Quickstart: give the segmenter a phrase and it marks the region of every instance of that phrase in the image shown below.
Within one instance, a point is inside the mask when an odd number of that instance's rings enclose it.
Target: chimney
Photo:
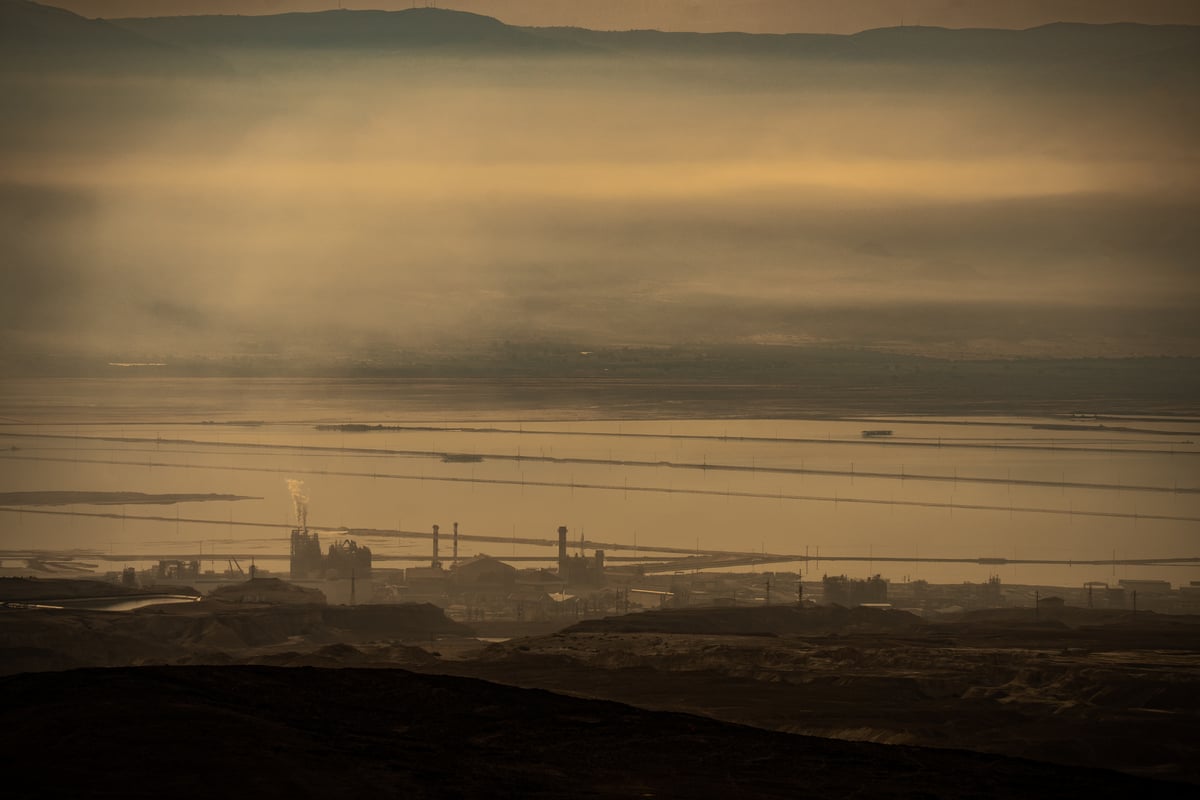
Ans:
[[[439,526],[435,524],[432,529],[433,533],[432,540],[433,544],[432,549],[432,560],[431,565],[434,569],[440,567],[439,554]]]
[[[457,567],[458,561],[458,523],[454,521],[453,526],[453,565]]]
[[[560,574],[565,573],[567,562],[567,536],[568,530],[566,526],[560,526],[558,529],[558,557]]]

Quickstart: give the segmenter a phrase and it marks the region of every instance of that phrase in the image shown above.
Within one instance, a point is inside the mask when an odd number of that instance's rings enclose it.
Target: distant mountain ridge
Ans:
[[[1171,60],[1173,64],[1200,68],[1200,26],[1152,26],[1129,23],[1102,25],[1057,23],[1027,30],[989,29],[954,29],[911,26],[875,29],[849,35],[827,34],[670,33],[657,31],[608,32],[577,29],[535,29],[541,34],[576,43],[598,52],[649,53],[702,56],[731,56],[817,59],[866,63],[895,61],[936,64],[982,62],[1013,63],[1106,63],[1126,59]]]
[[[245,47],[251,46],[307,48],[407,48],[461,46],[485,49],[524,50],[558,49],[557,41],[526,29],[509,26],[491,17],[445,9],[415,8],[399,11],[344,10],[257,16],[227,16],[162,17],[118,20],[113,23],[128,30],[165,41],[190,46]]]
[[[163,47],[160,43],[153,42],[123,27],[102,19],[88,19],[59,8],[22,0],[0,0],[0,41],[6,48],[71,45],[84,48],[103,47]]]
[[[306,50],[361,49],[370,51],[448,49],[463,51],[563,54],[623,54],[811,58],[853,61],[977,62],[1117,62],[1142,59],[1166,61],[1174,67],[1200,68],[1200,26],[1098,25],[1059,23],[1026,30],[913,27],[881,28],[851,35],[829,34],[671,33],[658,31],[597,31],[575,28],[533,28],[510,26],[492,17],[446,9],[418,8],[395,11],[338,10],[258,16],[193,16],[90,20],[63,10],[22,0],[0,0],[0,42],[30,48],[136,50],[182,48],[193,50],[265,48]]]
[[[0,67],[40,71],[49,68],[70,68],[130,70],[145,69],[148,65],[172,71],[225,69],[219,60],[140,33],[107,20],[85,18],[66,10],[25,0],[0,0]]]

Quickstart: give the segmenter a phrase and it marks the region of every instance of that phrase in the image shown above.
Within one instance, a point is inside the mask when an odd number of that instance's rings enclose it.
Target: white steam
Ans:
[[[302,480],[287,479],[287,485],[295,506],[298,527],[307,528],[307,519],[309,498]]]

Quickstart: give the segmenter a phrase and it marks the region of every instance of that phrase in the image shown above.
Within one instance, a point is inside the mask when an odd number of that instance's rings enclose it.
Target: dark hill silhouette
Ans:
[[[159,48],[163,46],[105,20],[84,18],[69,11],[24,0],[0,0],[0,42],[7,47],[22,47],[27,48],[69,45],[88,48],[114,47]]]
[[[1141,59],[1164,54],[1179,62],[1190,53],[1193,62],[1200,58],[1200,27],[1127,24],[1096,25],[1059,23],[1026,30],[976,29],[954,29],[909,26],[869,30],[853,35],[819,34],[670,33],[648,30],[618,32],[565,28],[538,29],[543,35],[595,51],[639,52],[684,55],[764,56],[845,60],[933,62],[1091,62],[1130,57]]]
[[[518,28],[487,16],[441,9],[423,8],[400,11],[335,11],[255,17],[213,16],[124,19],[113,22],[133,32],[172,44],[196,49],[321,51],[498,53],[527,55],[550,54],[660,58],[726,58],[796,63],[903,64],[931,67],[953,75],[953,68],[1000,69],[1043,83],[1050,80],[1089,84],[1154,84],[1162,80],[1193,82],[1200,79],[1200,27],[1180,26],[1055,24],[1027,30],[957,29],[912,26],[871,30],[852,35],[812,34],[681,33],[649,30],[597,31],[574,28]]]
[[[114,668],[0,678],[0,747],[31,779],[32,790],[15,787],[13,797],[40,797],[49,785],[63,796],[206,798],[214,795],[311,798],[370,796],[424,798],[541,798],[868,797],[895,800],[923,797],[1021,798],[1186,797],[1186,786],[1113,773],[968,752],[832,740],[768,731],[704,718],[462,678],[392,670],[233,667]]]
[[[649,611],[637,614],[582,621],[566,629],[563,633],[662,633],[720,635],[786,635],[819,631],[837,631],[850,630],[880,632],[910,631],[922,627],[920,619],[907,612],[890,609],[860,608],[847,609],[838,605],[804,608],[787,605],[758,607],[696,607]]]
[[[89,70],[142,69],[153,63],[154,70],[219,69],[223,67],[219,60],[146,37],[126,28],[102,19],[88,19],[66,10],[23,0],[0,0],[0,61],[7,69],[26,68],[35,70],[84,68]]]
[[[950,29],[930,27],[900,27],[869,30],[844,38],[847,47],[839,55],[875,59],[958,61],[1037,61],[1041,62],[1098,61],[1134,54],[1143,57],[1177,48],[1196,48],[1200,43],[1200,28],[1188,26],[1152,26],[1136,24],[1093,25],[1066,23],[1056,23],[1027,30],[971,29]]]
[[[339,10],[308,13],[293,13],[265,16],[232,16],[228,15],[123,19],[115,23],[133,32],[175,44],[197,47],[352,48],[392,49],[405,48],[466,48],[486,50],[527,50],[538,51],[562,49],[563,45],[530,30],[508,26],[493,18],[472,13],[430,8],[418,8],[399,11]]]
[[[1181,26],[1054,24],[1028,30],[954,29],[914,26],[871,30],[852,35],[815,34],[671,33],[656,31],[595,31],[573,28],[520,28],[480,14],[429,8],[394,11],[332,11],[261,16],[200,16],[89,20],[66,11],[21,0],[0,0],[0,39],[7,51],[123,54],[128,57],[239,49],[406,51],[449,50],[464,52],[619,54],[623,55],[811,59],[851,62],[905,62],[917,64],[1007,65],[1037,70],[1074,66],[1082,73],[1153,75],[1178,72],[1191,77],[1200,69],[1200,26]]]
[[[536,29],[544,36],[558,41],[571,43],[588,52],[610,52],[673,55],[781,56],[819,57],[835,54],[845,37],[831,34],[775,34],[666,32],[654,30],[604,31],[562,27]]]

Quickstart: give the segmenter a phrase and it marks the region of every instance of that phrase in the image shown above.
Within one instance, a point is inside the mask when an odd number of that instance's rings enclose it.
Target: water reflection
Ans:
[[[684,549],[866,557],[864,563],[813,562],[808,574],[881,572],[940,582],[977,581],[998,573],[1005,582],[1080,583],[1117,577],[1164,578],[1177,583],[1200,578],[1195,567],[884,563],[882,559],[929,557],[1082,561],[1191,555],[1200,520],[1198,423],[1145,420],[1104,427],[1047,428],[1045,419],[1016,418],[756,420],[613,420],[508,418],[497,408],[484,423],[481,411],[435,421],[425,410],[380,414],[370,403],[341,419],[382,428],[368,431],[318,430],[318,421],[268,420],[263,408],[237,409],[236,418],[262,420],[254,425],[222,425],[146,419],[138,413],[119,420],[9,424],[0,429],[1,456],[0,479],[6,491],[60,490],[239,493],[265,499],[158,506],[23,508],[0,515],[6,550],[78,550],[130,558],[129,566],[145,567],[149,556],[198,555],[206,568],[222,569],[227,553],[282,571],[294,512],[284,480],[303,477],[312,498],[310,524],[318,527],[420,532],[458,522],[462,533],[490,537],[490,542],[466,542],[462,554],[554,558],[554,548],[518,542],[523,538],[551,538],[559,525],[569,526],[574,550],[581,539],[642,549],[652,545]],[[382,535],[365,540],[381,561],[400,566],[427,558],[428,542]],[[866,429],[890,429],[887,437],[863,438]],[[801,565],[786,562],[766,568],[792,570]],[[103,513],[109,517],[74,516],[60,512]]]
[[[41,601],[36,603],[6,603],[8,607],[32,609],[69,609],[95,611],[128,612],[147,607],[198,602],[201,598],[197,596],[183,595],[141,595],[136,597],[88,597]]]

